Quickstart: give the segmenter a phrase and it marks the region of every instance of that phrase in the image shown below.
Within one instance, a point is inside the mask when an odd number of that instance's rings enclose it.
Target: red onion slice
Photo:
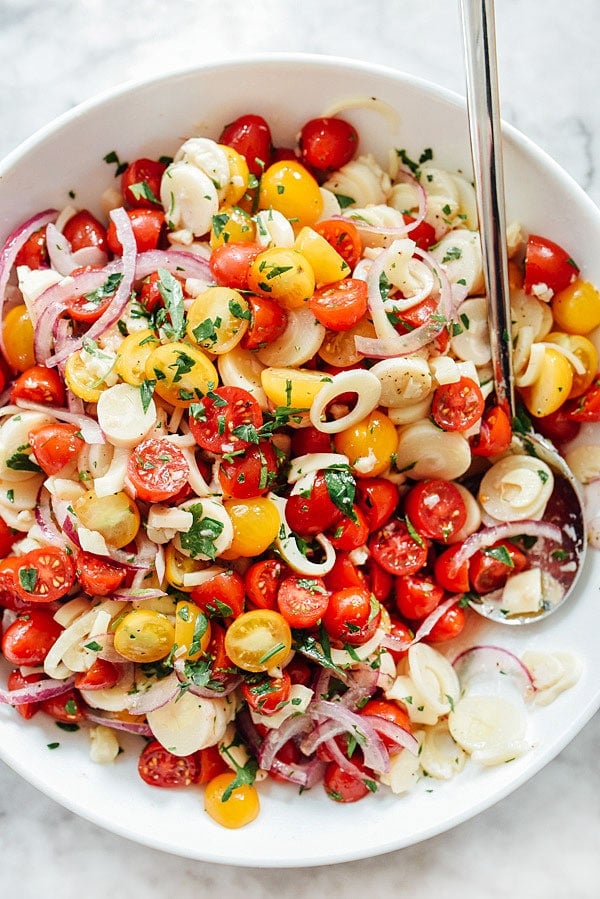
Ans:
[[[36,521],[45,539],[49,544],[64,547],[66,542],[65,536],[58,527],[54,519],[50,502],[50,494],[46,487],[42,486],[38,498],[38,502],[35,511],[35,515]]]
[[[175,698],[182,687],[177,676],[174,672],[164,678],[155,680],[149,685],[144,685],[141,691],[132,694],[128,705],[128,709],[130,713],[135,715],[146,714],[162,707]]]
[[[561,543],[562,536],[560,528],[556,525],[542,520],[532,519],[524,519],[517,521],[503,523],[479,530],[468,537],[449,563],[449,574],[454,573],[478,551],[491,546],[498,541],[524,535],[546,539],[556,543]]]
[[[137,258],[135,272],[135,280],[141,280],[161,268],[165,269],[174,275],[184,278],[195,278],[210,281],[214,281],[211,274],[208,261],[204,258],[195,253],[178,250],[157,250],[144,251]]]
[[[26,400],[17,399],[16,404],[19,408],[38,412],[49,415],[61,421],[73,424],[78,427],[85,442],[89,444],[105,443],[105,437],[97,421],[89,416],[57,407],[51,406],[47,406]]]
[[[93,710],[86,709],[85,716],[86,720],[94,724],[106,726],[112,729],[152,738],[153,734],[147,723],[127,721],[112,717],[107,713],[103,713]]]
[[[385,648],[399,652],[407,651],[412,646],[420,642],[431,633],[435,625],[451,607],[455,605],[461,600],[462,594],[457,594],[448,598],[434,609],[421,623],[411,640],[403,640],[391,634],[387,634],[383,637],[381,645]]]
[[[525,699],[530,698],[536,690],[531,673],[521,660],[513,653],[501,647],[493,645],[476,645],[460,653],[453,662],[453,666],[458,676],[462,688],[467,687],[469,683],[475,679],[501,676],[510,678],[519,689]]]
[[[365,776],[364,770],[362,771],[343,753],[333,737],[331,737],[324,742],[324,746],[332,760],[343,770],[348,774],[358,780],[364,780]]]
[[[401,727],[394,722],[376,715],[367,715],[360,716],[365,720],[369,721],[374,730],[380,735],[385,737],[395,743],[399,749],[406,749],[414,755],[418,755],[419,749],[419,744],[417,740],[411,732]]]
[[[71,244],[61,231],[51,221],[46,228],[46,241],[51,267],[63,276],[67,276],[76,268],[86,266],[105,266],[108,260],[107,254],[96,246],[83,247],[76,251],[72,250]]]
[[[323,700],[310,705],[306,713],[318,720],[331,719],[345,726],[345,730],[354,736],[359,736],[359,744],[363,752],[364,761],[366,766],[378,772],[387,772],[389,768],[389,754],[381,738],[368,719],[368,716],[363,716],[347,708],[340,703]]]
[[[261,767],[266,770],[270,770],[277,754],[284,744],[290,739],[299,737],[305,734],[314,727],[314,723],[311,717],[307,714],[292,716],[284,721],[279,728],[270,729],[263,741],[259,751],[258,760]]]
[[[230,695],[241,683],[244,677],[231,677],[228,681],[219,682],[219,687],[200,686],[191,681],[185,672],[186,659],[176,659],[173,666],[177,677],[180,683],[185,686],[188,691],[194,695],[204,698],[212,699],[224,697]]]
[[[33,702],[40,702],[63,694],[70,690],[73,686],[75,681],[75,676],[62,680],[58,680],[51,678],[45,678],[22,687],[13,691],[7,690],[0,688],[0,703],[16,706]]]

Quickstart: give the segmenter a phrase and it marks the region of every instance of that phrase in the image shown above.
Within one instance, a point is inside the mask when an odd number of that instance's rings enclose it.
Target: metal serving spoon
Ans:
[[[510,299],[507,260],[505,208],[494,13],[494,0],[460,0],[465,58],[469,125],[483,258],[484,277],[490,307],[490,339],[496,399],[514,421],[516,408],[513,385]],[[558,581],[563,589],[560,597],[545,595],[540,612],[507,616],[498,600],[471,604],[478,613],[503,623],[518,625],[538,621],[557,609],[571,593],[583,566],[587,546],[582,499],[579,485],[563,458],[549,442],[531,431],[522,436],[514,435],[511,453],[541,458],[554,473],[554,489],[543,518],[558,525],[563,533],[562,552],[548,552],[535,561]]]

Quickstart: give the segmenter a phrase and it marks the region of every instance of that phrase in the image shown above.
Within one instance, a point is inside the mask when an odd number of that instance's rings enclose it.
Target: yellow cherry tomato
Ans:
[[[227,243],[249,243],[255,241],[256,231],[256,225],[249,213],[237,206],[222,207],[217,214],[213,216],[209,242],[212,249]]]
[[[597,288],[587,281],[577,278],[567,287],[552,298],[551,307],[555,323],[562,331],[573,334],[587,334],[600,324],[600,294]]]
[[[304,255],[311,265],[317,285],[323,285],[336,282],[348,276],[351,271],[349,265],[344,259],[325,238],[312,228],[305,226],[299,231],[294,244],[294,248]]]
[[[97,373],[91,370],[86,364],[85,350],[70,355],[66,362],[64,372],[65,381],[71,392],[86,402],[96,403],[107,386],[103,377],[99,377]]]
[[[375,329],[371,321],[363,317],[352,329],[344,331],[327,331],[317,354],[328,364],[341,368],[351,367],[361,361],[365,357],[357,352],[355,342],[355,336],[376,337]]]
[[[140,386],[146,378],[145,371],[146,362],[153,350],[159,346],[159,339],[151,329],[145,329],[130,334],[125,338],[119,347],[115,364],[115,370],[122,380],[133,386]]]
[[[521,388],[521,396],[528,411],[535,417],[542,417],[550,414],[562,406],[569,396],[573,383],[573,369],[570,363],[563,354],[551,347],[546,347],[538,377],[532,385]]]
[[[347,455],[354,474],[358,477],[369,477],[376,476],[387,470],[397,449],[398,441],[398,435],[395,427],[389,417],[382,412],[375,410],[355,425],[335,435],[334,442],[336,451]]]
[[[177,604],[175,614],[175,641],[178,651],[185,647],[185,658],[192,661],[198,659],[206,650],[210,641],[211,633],[210,623],[203,611],[192,601],[180,600]]]
[[[11,367],[17,371],[22,372],[35,365],[34,344],[34,331],[27,308],[23,303],[12,308],[4,317],[3,330],[3,339],[6,358]]]
[[[209,288],[195,298],[189,310],[187,320],[187,334],[189,339],[203,349],[217,355],[225,354],[235,347],[242,339],[249,325],[250,313],[248,302],[241,293],[231,288],[217,286]]]
[[[316,370],[270,367],[262,370],[260,375],[262,387],[269,400],[276,406],[285,406],[306,409],[310,408],[315,397],[322,388],[331,378],[322,372]]]
[[[230,790],[232,784],[236,776],[234,772],[224,772],[209,781],[205,788],[204,799],[204,808],[208,815],[216,822],[222,826],[231,829],[236,829],[244,826],[255,820],[260,810],[259,794],[253,785],[244,784]]]
[[[249,266],[248,285],[252,292],[272,298],[288,311],[303,306],[314,293],[315,285],[315,277],[309,262],[303,255],[293,248],[271,247],[258,254]]]
[[[159,612],[148,610],[135,609],[126,614],[117,624],[114,634],[114,648],[121,655],[130,661],[141,663],[157,661],[168,655],[172,650],[175,639],[175,629],[169,617]]]
[[[569,394],[569,398],[581,396],[591,384],[598,372],[599,359],[597,350],[593,343],[585,337],[577,334],[567,334],[560,332],[552,332],[544,338],[545,342],[553,343],[562,347],[574,354],[586,370],[581,374],[574,370],[573,377],[573,383]]]
[[[240,557],[249,558],[259,555],[265,551],[275,539],[279,531],[280,525],[280,518],[277,508],[271,499],[267,497],[254,497],[247,499],[234,499],[226,500],[223,504],[233,525],[234,535],[231,546],[221,554],[221,558],[232,559]]]
[[[90,530],[99,532],[111,547],[122,548],[131,542],[137,534],[140,524],[140,513],[136,503],[123,490],[117,493],[99,497],[94,490],[90,490],[73,502],[73,509],[81,525]]]
[[[315,223],[321,215],[323,208],[323,201],[317,180],[299,162],[292,160],[284,160],[272,164],[263,174],[260,181],[259,196],[259,209],[276,209],[289,219],[292,225],[300,227]]]
[[[192,574],[203,570],[208,567],[211,563],[204,560],[194,559],[181,553],[171,542],[166,546],[165,555],[165,575],[169,584],[178,590],[184,592],[191,592],[192,586],[185,585],[184,578],[185,574]]]
[[[198,402],[199,397],[218,385],[218,373],[209,358],[199,349],[186,343],[175,342],[160,345],[150,353],[145,364],[145,375],[147,379],[155,380],[155,393],[163,399],[176,407],[187,407],[194,402]]]
[[[225,637],[225,650],[232,663],[245,671],[260,672],[281,666],[289,656],[292,638],[290,626],[280,613],[269,609],[256,609],[240,614],[228,627]]]
[[[241,200],[248,188],[249,176],[249,170],[245,158],[233,148],[226,145],[220,144],[219,147],[226,154],[229,166],[229,179],[225,189],[225,194],[222,202],[225,205],[235,205]]]

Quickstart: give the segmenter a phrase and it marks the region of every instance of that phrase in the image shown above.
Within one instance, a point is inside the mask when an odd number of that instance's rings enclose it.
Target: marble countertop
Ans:
[[[187,898],[214,894],[249,899],[274,894],[280,897],[381,895],[395,888],[412,897],[461,895],[465,899],[519,896],[579,899],[596,896],[600,867],[600,718],[597,714],[570,745],[531,781],[478,817],[419,845],[378,858],[328,867],[286,871],[234,868],[189,861],[130,843],[78,818],[43,796],[0,762],[0,890],[5,896],[100,899],[113,894]],[[135,0],[0,0],[0,157],[60,112],[121,82],[208,61],[272,51],[301,51],[346,56],[393,66],[464,94],[458,4],[450,0],[431,0],[419,4],[403,0],[227,0]],[[544,148],[600,204],[600,106],[598,102],[600,10],[597,0],[498,0],[497,16],[503,116]]]

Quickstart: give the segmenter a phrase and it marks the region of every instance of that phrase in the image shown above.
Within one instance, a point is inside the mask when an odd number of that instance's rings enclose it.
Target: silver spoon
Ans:
[[[505,208],[494,13],[494,0],[460,0],[464,43],[469,125],[483,258],[484,276],[490,311],[490,339],[496,399],[514,421],[516,409],[513,382],[511,346],[511,312],[507,260]],[[501,609],[501,600],[473,602],[471,607],[484,616],[503,623],[518,625],[540,620],[557,609],[571,593],[583,567],[587,544],[584,521],[583,502],[579,485],[563,458],[549,442],[533,432],[513,436],[511,453],[541,458],[551,469],[554,476],[554,489],[543,518],[557,524],[563,533],[562,552],[547,552],[534,562],[559,582],[563,595],[544,594],[541,610],[530,614],[508,615]],[[543,582],[550,583],[543,575]]]

